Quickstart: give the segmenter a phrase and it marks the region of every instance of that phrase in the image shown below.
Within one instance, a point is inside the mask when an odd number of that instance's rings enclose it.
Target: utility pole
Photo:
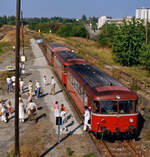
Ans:
[[[20,51],[20,0],[17,0],[16,7],[16,55],[15,53],[16,57],[15,56],[16,60],[16,69],[15,74],[16,78],[15,83],[15,157],[19,157],[20,156],[19,149],[19,67]]]
[[[22,28],[22,40],[23,52],[23,57],[24,55],[24,30],[23,17],[23,11],[21,11],[21,16]]]
[[[147,13],[146,26],[146,45],[148,45],[148,10],[147,8]]]

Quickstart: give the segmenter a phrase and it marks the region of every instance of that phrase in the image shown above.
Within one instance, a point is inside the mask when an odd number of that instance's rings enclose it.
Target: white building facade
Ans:
[[[136,18],[139,19],[143,19],[145,22],[147,19],[148,18],[149,23],[150,21],[150,8],[139,8],[137,9],[136,10]]]
[[[129,20],[128,21],[129,17],[126,17],[122,19],[112,19],[106,16],[102,16],[98,18],[98,29],[99,29],[106,23],[110,24],[114,24],[119,25],[123,23],[123,19],[127,20],[128,22]],[[130,20],[132,18],[131,16]]]
[[[104,25],[108,18],[106,16],[102,16],[98,18],[98,29],[99,29]]]

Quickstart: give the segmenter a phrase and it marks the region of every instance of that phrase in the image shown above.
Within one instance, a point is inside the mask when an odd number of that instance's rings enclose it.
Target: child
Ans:
[[[9,100],[8,105],[8,109],[9,115],[11,118],[11,102]]]

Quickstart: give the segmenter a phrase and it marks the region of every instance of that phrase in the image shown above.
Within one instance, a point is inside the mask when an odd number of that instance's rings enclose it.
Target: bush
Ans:
[[[65,37],[69,37],[73,36],[78,37],[87,37],[88,34],[86,29],[85,28],[82,24],[65,24],[63,25],[58,29],[57,34],[60,36]]]

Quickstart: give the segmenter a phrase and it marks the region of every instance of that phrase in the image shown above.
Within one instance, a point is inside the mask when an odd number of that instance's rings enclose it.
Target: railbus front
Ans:
[[[107,86],[99,89],[99,96],[92,101],[91,122],[92,126],[91,130],[96,133],[100,134],[113,135],[113,134],[122,136],[123,135],[125,137],[129,137],[137,135],[138,121],[138,114],[136,110],[137,102],[138,98],[136,94],[132,91],[129,89],[125,87],[115,86]]]

